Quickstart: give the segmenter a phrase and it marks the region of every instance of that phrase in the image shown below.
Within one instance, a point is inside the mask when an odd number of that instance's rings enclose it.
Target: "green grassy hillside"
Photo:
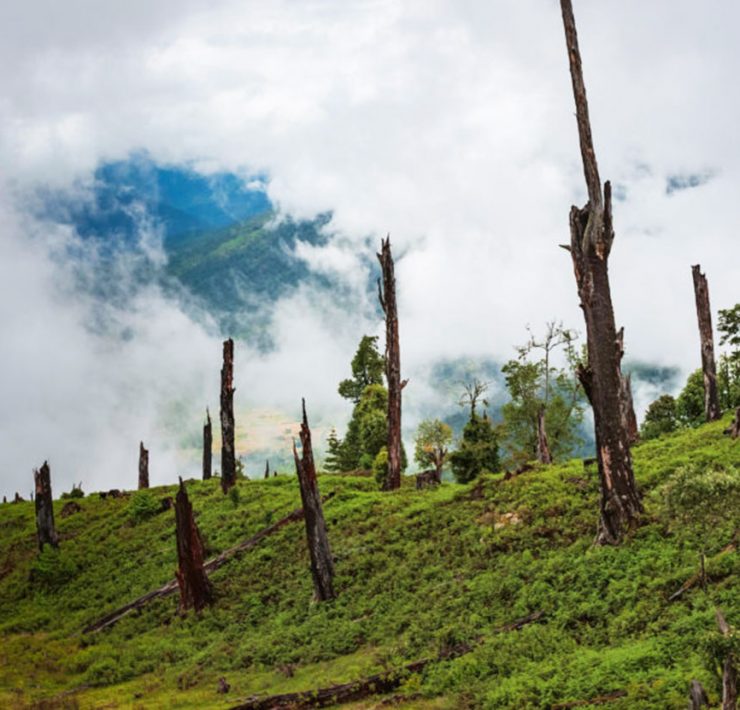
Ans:
[[[640,445],[634,451],[636,474],[645,499],[644,523],[619,547],[593,547],[598,495],[595,469],[577,461],[528,472],[508,480],[490,475],[468,485],[445,484],[437,490],[416,491],[410,481],[396,493],[378,493],[371,479],[334,475],[319,476],[322,494],[335,493],[324,507],[336,563],[338,600],[314,604],[302,522],[291,524],[213,574],[217,603],[199,616],[178,616],[176,595],[159,600],[99,634],[82,634],[84,625],[172,578],[176,563],[173,510],[154,513],[147,504],[174,493],[173,487],[103,501],[96,493],[78,501],[82,510],[61,518],[62,501],[54,502],[61,552],[37,556],[32,503],[0,505],[0,707],[225,708],[250,695],[310,689],[355,679],[436,654],[461,642],[471,643],[474,650],[458,658],[430,664],[421,675],[409,675],[395,701],[405,708],[546,708],[619,690],[628,693],[607,706],[611,708],[685,708],[689,680],[699,678],[716,702],[719,687],[705,644],[715,628],[713,605],[721,605],[730,623],[740,627],[740,561],[736,552],[718,555],[740,525],[740,511],[734,508],[710,533],[709,591],[693,588],[674,603],[667,600],[697,569],[696,550],[666,514],[664,485],[679,468],[740,465],[740,443],[721,435],[722,422]],[[239,498],[222,496],[217,481],[188,483],[188,490],[210,555],[215,554],[262,529],[300,505],[297,481],[288,475],[265,481],[239,481]],[[496,633],[501,626],[535,611],[545,612],[541,620],[518,631]],[[216,692],[222,675],[232,687],[227,696]],[[375,707],[378,697],[355,707]]]

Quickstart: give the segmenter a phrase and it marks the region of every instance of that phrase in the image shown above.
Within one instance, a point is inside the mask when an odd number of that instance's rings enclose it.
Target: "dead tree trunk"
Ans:
[[[601,489],[599,533],[597,539],[600,543],[618,543],[625,529],[635,523],[642,509],[633,474],[628,431],[623,424],[622,411],[621,339],[617,336],[608,275],[608,258],[614,237],[611,204],[611,187],[608,181],[604,184],[603,194],[592,140],[586,93],[571,0],[561,0],[561,5],[575,101],[581,153],[589,200],[583,209],[572,206],[570,214],[571,243],[567,248],[571,254],[578,291],[587,329],[588,365],[579,368],[579,377],[594,411],[595,434]]]
[[[213,593],[211,584],[204,569],[204,547],[182,479],[180,477],[180,484],[175,503],[176,533],[178,560],[178,568],[175,573],[180,591],[180,608],[183,611],[193,607],[197,612],[213,601]]]
[[[37,536],[39,551],[43,551],[44,543],[58,549],[58,537],[55,529],[49,466],[46,460],[40,469],[34,470],[35,493],[35,505]]]
[[[385,315],[386,331],[385,365],[388,388],[388,474],[385,485],[386,491],[400,488],[401,478],[401,392],[406,383],[401,381],[399,336],[394,269],[394,261],[392,256],[389,237],[381,241],[381,252],[377,254],[382,270],[382,284],[378,279],[378,292],[380,304]]]
[[[140,441],[138,474],[138,489],[140,490],[149,488],[149,470],[148,466],[149,462],[149,451],[144,447],[143,442]]]
[[[551,464],[553,460],[547,438],[545,423],[545,409],[543,405],[538,411],[537,422],[537,433],[538,437],[537,442],[537,460],[541,463],[547,465]]]
[[[701,355],[704,386],[705,414],[707,421],[714,421],[720,418],[721,414],[719,403],[715,360],[714,355],[712,323],[708,288],[706,276],[701,273],[699,264],[692,266],[692,270],[697,314],[701,345]]]
[[[269,460],[266,460],[264,475],[264,479],[269,479],[270,475],[270,471]]]
[[[202,469],[202,474],[203,480],[209,480],[212,476],[212,425],[209,411],[207,410],[207,419],[203,429],[203,446]]]
[[[689,699],[689,710],[701,710],[701,708],[709,705],[709,702],[707,694],[705,690],[699,681],[693,679],[690,684]]]
[[[235,429],[233,405],[233,368],[234,346],[233,340],[230,338],[223,343],[223,366],[221,372],[220,412],[222,437],[221,460],[221,484],[224,494],[236,483],[235,434]]]
[[[722,710],[736,710],[737,706],[738,691],[737,684],[737,659],[731,649],[728,653],[723,666],[722,687]],[[720,630],[724,637],[729,637],[733,633],[721,611],[718,609],[715,610],[717,622]]]
[[[731,438],[736,439],[740,437],[740,406],[736,410],[734,418],[729,427],[725,429],[723,433],[730,436]]]
[[[335,597],[333,586],[334,567],[320,495],[318,490],[316,473],[312,450],[311,435],[306,416],[305,400],[302,400],[302,422],[300,432],[300,437],[302,448],[300,459],[294,441],[293,451],[301,493],[309,552],[316,599],[320,601],[330,600]]]

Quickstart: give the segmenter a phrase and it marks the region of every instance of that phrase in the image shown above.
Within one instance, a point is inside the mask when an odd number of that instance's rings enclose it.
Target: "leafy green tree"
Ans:
[[[500,470],[498,435],[492,423],[485,412],[483,416],[479,416],[476,409],[479,398],[486,407],[487,401],[481,398],[489,385],[476,380],[471,384],[465,384],[465,392],[460,401],[461,406],[470,406],[470,417],[464,428],[456,450],[450,454],[449,458],[455,479],[461,483],[466,483],[478,477],[483,471],[496,472]]]
[[[719,342],[721,346],[727,346],[727,351],[721,354],[719,360],[718,385],[721,409],[729,409],[740,406],[740,303],[731,308],[719,310],[718,329],[720,336]]]
[[[540,340],[533,336],[524,346],[518,347],[518,358],[507,362],[502,368],[511,400],[502,407],[504,441],[512,462],[517,465],[536,458],[538,441],[538,416],[541,409],[544,413],[545,427],[550,452],[555,460],[569,455],[580,441],[577,430],[583,419],[584,395],[576,374],[576,368],[579,361],[575,346],[576,334],[553,320],[547,324],[545,334]],[[563,349],[566,364],[562,367],[553,366],[553,359],[557,349]]]
[[[704,399],[704,391],[703,374],[701,369],[697,369],[690,374],[684,387],[676,400],[676,411],[679,421],[686,426],[698,426],[705,422]]]
[[[675,431],[679,425],[677,414],[677,406],[675,398],[666,393],[650,404],[646,413],[640,432],[641,438],[647,440],[656,438],[663,434]]]
[[[424,469],[431,466],[440,474],[447,458],[449,445],[452,441],[453,436],[452,427],[438,419],[422,421],[418,428],[415,443],[415,462]]]
[[[384,359],[377,348],[377,336],[363,336],[359,344],[358,349],[351,362],[352,377],[341,381],[338,388],[338,392],[343,398],[348,399],[358,404],[366,388],[371,385],[383,385]]]
[[[335,428],[332,428],[327,439],[327,452],[324,465],[324,470],[328,472],[337,472],[341,471],[341,450],[342,442],[338,436]]]

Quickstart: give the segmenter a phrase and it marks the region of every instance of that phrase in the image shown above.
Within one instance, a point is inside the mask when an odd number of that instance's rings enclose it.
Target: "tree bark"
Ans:
[[[701,710],[701,708],[709,705],[708,697],[705,690],[699,681],[693,679],[690,684],[689,703],[690,710]]]
[[[207,419],[203,429],[203,449],[202,472],[203,480],[209,480],[212,476],[212,424],[209,412],[207,408]]]
[[[631,386],[631,374],[629,373],[622,377],[621,388],[622,420],[622,426],[626,429],[628,438],[630,445],[637,443],[639,439],[639,430],[637,420],[634,409],[634,405]]]
[[[138,473],[138,489],[140,490],[149,488],[149,470],[148,466],[149,460],[149,451],[144,447],[143,442],[140,442]]]
[[[380,304],[385,315],[386,333],[385,365],[388,388],[388,474],[385,485],[386,491],[400,488],[401,478],[401,392],[405,382],[401,382],[399,333],[394,268],[389,236],[385,240],[381,240],[381,252],[377,255],[382,269],[382,285],[378,280],[378,292]]]
[[[545,410],[543,405],[538,411],[537,422],[537,433],[538,437],[537,442],[537,460],[541,463],[547,465],[551,464],[553,460],[547,438],[545,423]]]
[[[701,273],[699,264],[692,266],[692,270],[697,314],[701,345],[701,354],[705,401],[705,415],[707,421],[715,421],[721,417],[718,393],[716,369],[714,353],[712,323],[707,280],[705,275]]]
[[[44,543],[58,549],[58,538],[55,528],[49,466],[46,460],[40,469],[34,470],[35,493],[35,505],[37,536],[39,551],[43,551]]]
[[[180,477],[180,484],[175,503],[176,529],[176,535],[178,559],[178,568],[176,572],[176,577],[180,591],[180,609],[184,611],[192,607],[198,612],[213,601],[213,593],[211,584],[204,569],[204,547],[182,479]]]
[[[615,323],[608,274],[608,258],[614,237],[611,204],[611,187],[608,181],[604,184],[603,195],[593,144],[574,17],[570,0],[561,0],[561,5],[575,102],[581,153],[589,200],[583,209],[572,206],[570,214],[571,243],[567,248],[571,253],[578,292],[586,323],[588,364],[579,368],[578,375],[594,411],[596,445],[601,488],[599,533],[597,543],[618,543],[625,529],[633,526],[641,513],[642,507],[633,474],[628,431],[623,423],[621,356],[622,350]]]
[[[729,427],[725,429],[723,433],[730,436],[732,439],[736,439],[740,437],[740,406],[736,410],[734,418]]]
[[[302,422],[300,430],[300,437],[302,448],[300,459],[294,441],[293,450],[303,506],[306,531],[316,600],[321,601],[332,600],[335,596],[333,585],[334,567],[320,495],[318,490],[316,473],[312,450],[311,435],[308,424],[304,399],[302,405]]]
[[[233,405],[233,368],[234,346],[233,340],[230,338],[223,343],[223,364],[221,372],[220,412],[222,437],[221,460],[221,485],[225,494],[236,482],[235,435],[235,429]]]
[[[737,668],[736,666],[737,660],[732,652],[729,651],[723,666],[722,685],[722,710],[737,710],[738,687]],[[717,608],[715,611],[718,625],[721,633],[726,637],[730,636],[732,631],[721,611]]]

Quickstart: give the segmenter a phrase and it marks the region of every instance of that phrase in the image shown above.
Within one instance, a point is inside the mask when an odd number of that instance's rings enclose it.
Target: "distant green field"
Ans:
[[[672,603],[667,598],[698,570],[696,553],[667,517],[662,488],[679,467],[740,466],[740,442],[721,435],[725,421],[655,440],[634,448],[635,469],[646,507],[644,522],[620,547],[593,547],[598,495],[596,470],[577,461],[527,472],[508,481],[494,474],[466,486],[445,483],[439,490],[416,491],[410,480],[397,493],[379,493],[371,479],[329,474],[320,476],[321,493],[336,493],[324,508],[336,562],[338,598],[332,603],[314,604],[302,522],[292,524],[212,574],[217,603],[199,616],[178,616],[176,595],[157,601],[99,634],[81,634],[84,625],[172,578],[176,563],[173,510],[148,515],[149,504],[174,493],[174,486],[102,501],[96,493],[78,501],[83,510],[61,518],[62,501],[54,502],[61,552],[37,554],[32,503],[0,505],[0,707],[226,708],[253,694],[306,690],[359,678],[440,652],[463,641],[474,645],[472,653],[429,665],[422,674],[409,676],[399,691],[400,708],[544,708],[624,690],[627,694],[603,707],[626,709],[685,708],[690,679],[700,679],[716,704],[720,687],[704,645],[715,629],[714,604],[721,606],[730,623],[740,628],[740,562],[737,552],[717,556],[740,525],[740,510],[733,510],[711,531],[708,594],[695,587]],[[210,554],[217,554],[299,506],[298,482],[290,475],[263,481],[240,481],[238,503],[221,494],[217,480],[186,484]],[[544,618],[517,631],[496,634],[497,627],[541,609]],[[227,696],[216,692],[222,675],[232,687]],[[378,697],[353,707],[376,707]]]

